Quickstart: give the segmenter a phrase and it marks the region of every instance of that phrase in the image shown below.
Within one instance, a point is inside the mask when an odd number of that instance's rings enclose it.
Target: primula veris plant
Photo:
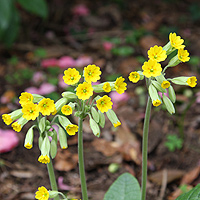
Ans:
[[[33,148],[34,134],[34,129],[37,128],[39,132],[38,145],[41,153],[38,157],[39,162],[47,165],[52,189],[48,191],[44,186],[38,188],[35,198],[41,200],[45,200],[49,198],[54,198],[58,200],[60,195],[64,198],[61,199],[67,199],[63,194],[57,191],[57,187],[53,169],[52,161],[55,157],[57,152],[57,133],[53,126],[57,126],[58,128],[59,142],[62,149],[68,148],[67,139],[67,135],[72,136],[78,132],[78,144],[79,164],[82,192],[82,196],[84,200],[88,200],[86,182],[85,176],[83,154],[83,139],[82,124],[84,119],[88,116],[91,129],[95,136],[100,137],[100,127],[104,128],[105,120],[104,112],[114,127],[119,127],[121,123],[114,111],[112,109],[113,104],[111,98],[107,95],[100,96],[98,93],[107,93],[111,91],[116,91],[121,95],[127,88],[123,77],[116,78],[116,81],[100,83],[96,85],[92,85],[92,82],[97,82],[100,78],[101,72],[99,67],[93,64],[84,68],[83,76],[74,68],[69,68],[64,71],[63,79],[65,83],[74,87],[74,92],[63,92],[61,98],[55,102],[51,99],[37,94],[31,94],[26,92],[22,92],[19,98],[19,102],[22,108],[15,111],[9,114],[3,114],[2,119],[7,125],[11,125],[15,131],[20,132],[25,124],[26,124],[30,121],[36,121],[35,125],[31,126],[25,136],[24,147],[28,149]],[[78,125],[72,123],[67,117],[73,114],[79,119]],[[50,142],[49,136],[52,138]],[[57,118],[58,123],[55,123]]]

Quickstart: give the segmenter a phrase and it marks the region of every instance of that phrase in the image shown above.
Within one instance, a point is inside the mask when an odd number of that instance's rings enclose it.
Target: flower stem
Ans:
[[[55,176],[52,162],[51,158],[50,157],[50,161],[51,162],[47,163],[47,166],[49,177],[52,190],[57,191],[58,191],[56,180]],[[58,195],[53,199],[55,200],[59,200],[59,196]]]
[[[78,149],[79,165],[79,170],[81,182],[82,198],[84,200],[88,200],[87,189],[85,174],[84,164],[83,151],[83,134],[82,127],[83,123],[83,119],[80,115],[78,123],[79,128],[78,131]]]
[[[144,124],[143,129],[143,136],[142,153],[142,186],[141,193],[142,191],[142,196],[141,200],[145,200],[146,198],[146,190],[147,174],[147,164],[148,144],[148,140],[149,124],[150,120],[151,106],[151,101],[150,97],[148,97],[146,109],[145,114]]]

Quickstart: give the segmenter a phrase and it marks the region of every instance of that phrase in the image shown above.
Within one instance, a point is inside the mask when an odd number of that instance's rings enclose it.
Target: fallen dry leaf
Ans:
[[[31,178],[36,175],[34,174],[30,171],[20,171],[14,170],[10,172],[11,175],[15,177],[22,178]]]

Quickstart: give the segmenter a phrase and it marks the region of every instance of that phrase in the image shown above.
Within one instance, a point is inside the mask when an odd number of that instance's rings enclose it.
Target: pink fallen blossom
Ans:
[[[44,95],[49,94],[55,91],[56,90],[56,86],[53,85],[49,83],[43,83],[40,87],[39,89],[40,95]]]
[[[90,56],[86,56],[85,55],[78,57],[78,59],[76,61],[75,66],[77,67],[81,67],[86,66],[93,63],[93,61],[91,57]]]
[[[42,60],[41,65],[42,67],[46,68],[56,66],[58,65],[58,63],[57,59],[53,58],[49,58],[51,59],[46,59]]]
[[[58,61],[58,65],[60,68],[64,68],[73,67],[76,65],[76,62],[72,57],[68,56],[65,56],[61,57]]]
[[[60,190],[73,190],[74,192],[75,188],[71,186],[69,186],[63,183],[64,178],[61,176],[59,176],[58,179],[58,186]]]
[[[200,92],[197,92],[196,94],[197,98],[196,99],[196,103],[200,103]]]
[[[103,42],[103,47],[105,51],[109,51],[113,48],[113,44],[110,42],[107,41]]]
[[[19,141],[19,139],[16,132],[12,130],[6,130],[0,129],[0,153],[10,152],[8,151],[10,151],[18,145]]]
[[[37,84],[43,82],[45,80],[45,76],[43,72],[37,71],[39,72],[35,72],[32,79],[33,83]]]
[[[119,103],[123,102],[127,102],[130,97],[129,97],[128,93],[125,92],[121,94],[119,94],[115,91],[111,91],[113,92],[110,92],[109,96],[111,97],[113,104],[113,109],[116,109],[118,107]]]
[[[86,5],[82,4],[78,4],[80,5],[76,5],[72,10],[72,12],[74,15],[81,16],[85,16],[89,15],[89,12],[90,14],[88,7],[87,9]]]
[[[33,94],[40,94],[40,92],[38,88],[34,87],[29,87],[25,89],[25,93],[26,92]]]

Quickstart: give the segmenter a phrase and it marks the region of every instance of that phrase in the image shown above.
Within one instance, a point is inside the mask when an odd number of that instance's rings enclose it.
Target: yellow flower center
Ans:
[[[43,104],[43,107],[46,108],[48,106],[45,104]]]
[[[154,55],[154,58],[157,59],[159,57],[156,55]]]
[[[87,89],[83,89],[83,93],[86,93],[87,91]]]
[[[74,77],[71,77],[71,80],[74,80]]]
[[[150,72],[153,72],[155,70],[152,68],[151,67]]]
[[[92,74],[91,70],[89,73],[88,71],[88,76],[91,76]]]
[[[103,101],[101,101],[101,105],[104,105],[106,103]]]
[[[28,111],[32,114],[33,112],[33,110]]]

